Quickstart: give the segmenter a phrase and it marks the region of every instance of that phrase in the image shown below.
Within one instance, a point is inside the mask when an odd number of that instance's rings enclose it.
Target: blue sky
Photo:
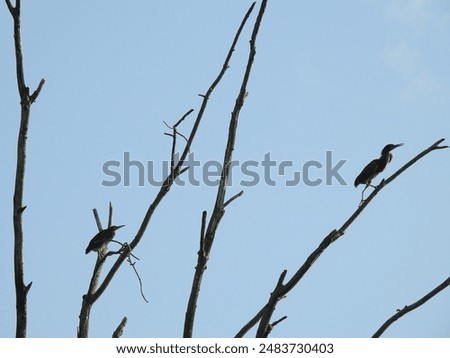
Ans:
[[[268,151],[274,161],[292,161],[296,170],[312,159],[324,163],[327,151],[331,151],[335,162],[346,160],[339,173],[348,185],[333,181],[331,185],[285,187],[283,177],[275,175],[275,187],[264,183],[244,188],[235,179],[227,195],[244,190],[244,195],[229,206],[219,228],[201,290],[194,332],[195,337],[232,337],[266,302],[283,268],[290,277],[331,230],[338,227],[356,210],[362,190],[351,185],[358,172],[389,143],[406,143],[394,151],[394,159],[376,183],[440,138],[449,137],[450,93],[450,3],[446,1],[306,1],[269,1],[257,43],[257,54],[238,131],[233,159],[262,161]],[[22,31],[26,81],[34,89],[42,77],[47,81],[31,114],[24,203],[28,206],[24,216],[26,281],[34,281],[29,297],[29,337],[75,337],[81,298],[86,291],[96,255],[83,253],[96,228],[91,209],[97,207],[105,224],[109,200],[113,203],[115,224],[126,224],[116,239],[131,242],[158,188],[150,185],[138,186],[137,170],[131,172],[130,186],[103,187],[102,181],[110,179],[101,171],[105,161],[122,161],[126,151],[132,160],[161,162],[169,158],[171,145],[164,122],[175,123],[189,108],[199,109],[201,97],[219,71],[236,30],[251,1],[140,1],[132,4],[116,1],[77,2],[47,1],[22,3]],[[449,276],[448,253],[450,248],[448,199],[449,151],[433,151],[384,189],[347,231],[320,258],[296,288],[278,306],[273,318],[289,317],[274,329],[272,337],[369,337],[398,309],[417,300]],[[140,297],[138,283],[130,267],[124,266],[91,312],[90,336],[108,338],[123,316],[129,317],[124,337],[181,337],[184,315],[195,266],[202,210],[212,211],[216,192],[215,186],[174,186],[157,210],[140,245],[135,250],[148,304]],[[11,19],[5,4],[0,7],[1,106],[0,213],[0,316],[0,337],[13,337],[15,330],[15,309],[12,264],[12,199],[20,109],[16,84]],[[198,161],[222,160],[229,119],[247,59],[251,26],[247,26],[224,79],[213,95],[192,149]],[[446,291],[393,325],[384,337],[448,337],[450,333],[450,291]],[[311,169],[311,178],[325,178],[324,169]],[[187,135],[194,114],[179,129]]]

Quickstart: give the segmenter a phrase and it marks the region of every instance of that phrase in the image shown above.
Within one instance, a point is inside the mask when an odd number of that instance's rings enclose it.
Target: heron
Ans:
[[[92,251],[96,251],[97,252],[105,245],[111,241],[114,237],[117,230],[125,226],[125,225],[114,226],[114,225],[106,229],[102,230],[95,235],[91,240],[88,245],[86,249],[85,254],[87,254]]]
[[[364,193],[366,189],[370,186],[376,189],[371,183],[374,178],[386,168],[387,164],[391,161],[393,157],[391,153],[392,150],[405,144],[401,143],[399,144],[389,144],[384,147],[381,152],[381,156],[377,159],[372,160],[361,172],[356,178],[354,184],[355,188],[360,184],[365,184],[365,187],[362,193],[361,203],[364,202]]]

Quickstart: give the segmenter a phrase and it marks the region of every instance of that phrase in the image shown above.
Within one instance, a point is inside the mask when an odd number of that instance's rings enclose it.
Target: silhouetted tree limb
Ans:
[[[94,219],[95,219],[98,230],[98,231],[102,231],[103,229],[102,225],[98,212],[96,208],[94,208],[93,211]],[[111,212],[111,205],[112,205],[110,201],[109,205],[109,209]]]
[[[226,207],[234,201],[234,200],[243,195],[243,190],[242,190],[236,194],[229,199],[225,202],[224,202],[223,206],[224,208]]]
[[[226,189],[230,172],[230,165],[234,148],[239,116],[247,93],[246,89],[250,76],[252,67],[256,53],[256,40],[265,10],[267,4],[267,0],[263,0],[257,17],[254,26],[250,41],[250,48],[248,60],[238,96],[237,96],[235,105],[231,115],[228,133],[228,138],[223,161],[222,170],[215,203],[209,222],[204,235],[201,235],[201,248],[199,251],[190,295],[185,316],[183,338],[191,338],[192,336],[198,298],[201,286],[203,275],[205,271],[218,226],[225,212],[225,206],[240,196],[242,192],[235,195],[227,201],[225,201]],[[252,11],[256,3],[253,3],[244,17],[235,39],[236,40]]]
[[[280,323],[286,319],[287,319],[287,316],[284,316],[279,319],[268,325],[268,328],[265,334],[265,337],[263,338],[267,338],[270,334],[273,328]]]
[[[112,338],[120,338],[122,336],[124,328],[127,322],[127,317],[124,317],[116,329],[113,333]]]
[[[362,212],[376,195],[386,186],[417,161],[429,153],[435,150],[448,148],[448,146],[439,146],[446,139],[440,139],[429,147],[417,155],[403,166],[387,179],[382,181],[340,228],[332,230],[323,240],[319,245],[309,256],[304,263],[286,284],[283,283],[286,273],[286,269],[282,274],[266,305],[236,334],[237,338],[243,337],[251,328],[259,322],[259,324],[256,336],[260,338],[267,336],[266,332],[272,315],[278,302],[286,296],[299,282],[310,268],[327,248],[340,237],[343,236],[346,230]]]
[[[26,207],[23,204],[23,198],[24,182],[26,162],[26,148],[31,106],[35,101],[39,95],[45,82],[42,78],[36,90],[30,95],[30,91],[25,82],[21,41],[21,22],[20,18],[21,4],[21,0],[16,0],[16,7],[11,4],[10,0],[6,0],[6,4],[14,22],[14,38],[17,81],[21,107],[21,117],[17,148],[17,161],[13,205],[14,243],[14,267],[16,298],[16,337],[26,337],[27,323],[27,295],[31,287],[32,283],[25,285],[24,280],[23,253],[23,234],[22,215]]]
[[[375,332],[372,338],[379,338],[385,331],[390,325],[403,316],[424,304],[433,297],[446,288],[450,285],[450,277],[449,277],[435,288],[427,294],[417,301],[410,305],[406,305],[403,309],[396,310],[398,312],[391,317]]]

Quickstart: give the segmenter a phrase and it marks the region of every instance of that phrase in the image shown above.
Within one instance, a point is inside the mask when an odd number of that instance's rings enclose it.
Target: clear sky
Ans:
[[[201,290],[194,330],[195,337],[231,337],[265,304],[283,268],[290,277],[331,230],[339,227],[357,208],[362,188],[353,188],[354,177],[389,143],[406,143],[394,151],[394,158],[376,184],[432,143],[450,135],[450,2],[445,0],[379,1],[319,1],[269,0],[257,43],[257,55],[240,121],[233,159],[261,163],[268,152],[274,161],[293,161],[288,178],[311,160],[324,164],[324,168],[311,168],[309,180],[325,179],[326,152],[331,151],[333,164],[346,160],[339,172],[347,185],[333,179],[331,184],[285,186],[286,177],[272,169],[273,186],[262,181],[252,186],[241,186],[240,179],[250,179],[235,168],[228,196],[244,188],[244,195],[229,206],[219,228]],[[155,163],[155,179],[161,178],[161,162],[169,159],[171,142],[163,121],[174,124],[189,108],[199,109],[201,98],[220,69],[234,34],[251,1],[134,1],[85,1],[22,1],[22,30],[26,83],[33,90],[43,77],[47,82],[33,107],[30,124],[24,201],[25,279],[34,283],[28,297],[29,337],[75,337],[82,295],[86,292],[96,254],[83,254],[88,242],[97,231],[91,209],[97,208],[106,226],[108,202],[114,203],[114,224],[125,224],[116,239],[131,242],[158,188],[148,183],[139,187],[138,168],[131,168],[129,185],[104,186],[101,181],[113,179],[102,171],[103,163],[113,160],[123,164],[126,152],[132,160]],[[414,302],[449,276],[450,229],[449,224],[449,150],[430,153],[385,188],[346,232],[320,258],[296,288],[277,307],[273,319],[289,316],[272,332],[273,337],[370,337],[397,309]],[[109,337],[124,315],[129,318],[123,337],[180,337],[198,249],[201,212],[213,207],[217,187],[201,185],[174,186],[157,210],[142,241],[135,252],[149,305],[142,300],[133,270],[125,264],[91,312],[90,333],[91,337]],[[16,83],[11,18],[4,2],[0,6],[0,148],[0,337],[12,337],[15,331],[15,311],[12,251],[12,201],[20,109]],[[212,97],[192,149],[198,161],[222,160],[229,120],[248,55],[248,42],[256,10],[238,45],[228,73]],[[385,337],[450,337],[450,289],[446,290],[396,323],[386,332]],[[179,130],[187,135],[195,115],[190,116]],[[260,163],[256,170],[262,178],[264,171]]]

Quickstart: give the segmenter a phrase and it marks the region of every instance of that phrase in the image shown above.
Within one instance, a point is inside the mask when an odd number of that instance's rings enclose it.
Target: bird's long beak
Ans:
[[[402,143],[394,145],[395,146],[391,149],[395,149],[396,148],[404,145],[404,143]]]
[[[116,231],[117,230],[125,226],[126,225],[119,225],[116,227]]]

